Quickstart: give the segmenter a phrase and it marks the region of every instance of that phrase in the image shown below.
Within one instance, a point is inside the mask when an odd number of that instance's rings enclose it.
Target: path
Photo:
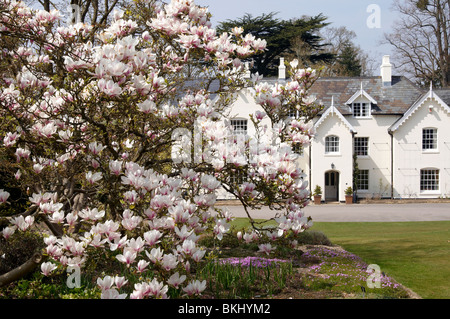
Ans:
[[[450,203],[423,203],[411,204],[407,204],[355,204],[351,205],[339,204],[311,205],[304,209],[306,215],[312,217],[313,221],[322,222],[392,222],[415,221],[450,221]],[[251,211],[251,216],[256,219],[269,219],[275,214],[266,207],[259,210]],[[247,217],[242,206],[231,206],[226,206],[235,217]]]

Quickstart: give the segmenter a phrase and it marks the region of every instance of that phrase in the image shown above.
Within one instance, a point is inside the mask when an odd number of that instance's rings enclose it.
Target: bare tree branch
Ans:
[[[12,270],[11,271],[0,276],[0,287],[5,286],[25,276],[33,271],[45,258],[42,253],[36,252],[30,259],[20,266]]]
[[[419,85],[428,86],[431,81],[436,86],[445,87],[449,87],[450,83],[450,51],[449,47],[450,13],[450,8],[449,1],[439,0],[426,0],[422,1],[404,0],[396,0],[395,5],[395,10],[399,12],[401,17],[397,22],[391,33],[385,35],[386,42],[394,47],[395,57],[397,61],[397,67],[402,71],[414,78]]]

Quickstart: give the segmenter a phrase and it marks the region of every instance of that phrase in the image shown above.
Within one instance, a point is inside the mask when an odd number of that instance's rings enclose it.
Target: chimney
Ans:
[[[279,73],[279,80],[285,80],[286,78],[286,67],[284,63],[284,58],[280,58]]]
[[[385,55],[382,60],[382,64],[380,68],[381,70],[381,74],[382,82],[383,86],[391,86],[392,80],[392,66],[390,62],[390,57],[389,55]]]

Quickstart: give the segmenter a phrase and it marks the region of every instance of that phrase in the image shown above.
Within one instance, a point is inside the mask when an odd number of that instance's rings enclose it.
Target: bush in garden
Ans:
[[[10,224],[1,231],[5,239],[45,225],[44,254],[49,259],[40,265],[40,271],[48,277],[57,269],[78,267],[82,271],[88,257],[103,250],[127,270],[120,274],[109,274],[97,280],[104,298],[166,298],[169,287],[188,297],[199,295],[205,287],[190,270],[192,265],[205,259],[205,249],[197,244],[201,234],[211,233],[219,239],[229,230],[230,214],[215,205],[218,190],[222,188],[236,196],[246,209],[270,204],[279,227],[271,232],[256,229],[243,235],[246,241],[259,240],[261,251],[268,254],[276,248],[269,241],[304,232],[312,223],[301,211],[310,198],[305,176],[296,163],[298,155],[291,150],[292,143],[307,146],[314,132],[308,120],[319,110],[306,93],[316,78],[315,71],[300,69],[296,61],[289,63],[291,79],[284,84],[271,85],[245,78],[245,61],[265,47],[265,43],[236,28],[232,34],[217,34],[211,26],[209,12],[190,1],[175,0],[168,4],[150,0],[135,1],[125,13],[116,11],[110,24],[102,28],[80,23],[66,24],[58,11],[33,10],[14,0],[0,0],[0,37],[2,46],[0,68],[0,132],[3,136],[2,153],[15,160],[11,165],[24,193],[29,194],[30,207],[9,218]],[[254,84],[255,99],[263,110],[251,115],[257,134],[239,141],[225,116],[237,90]],[[10,205],[10,193],[3,188],[0,192],[0,205]],[[304,114],[304,121],[286,118],[293,108]],[[239,184],[233,177],[237,171],[246,173],[247,179]],[[123,284],[133,288],[130,294],[119,293]]]

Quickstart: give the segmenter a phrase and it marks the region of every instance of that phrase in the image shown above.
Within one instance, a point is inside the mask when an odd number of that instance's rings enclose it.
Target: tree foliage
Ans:
[[[348,28],[341,26],[343,27],[328,27],[323,30],[322,35],[328,45],[326,47],[327,52],[333,54],[334,58],[329,62],[325,64],[321,74],[325,76],[364,76],[371,75],[372,70],[371,61],[368,54],[354,43],[356,36],[355,32],[347,29]]]
[[[298,155],[292,152],[291,143],[307,145],[314,133],[311,123],[282,116],[283,111],[294,107],[309,118],[318,111],[306,92],[317,77],[313,70],[299,68],[298,60],[289,63],[290,81],[282,85],[252,82],[247,79],[243,61],[265,50],[265,40],[243,36],[238,28],[231,33],[218,33],[211,27],[210,12],[188,0],[175,0],[168,4],[154,0],[136,1],[123,12],[116,10],[104,25],[65,21],[58,10],[35,10],[13,0],[0,0],[0,34],[2,53],[0,84],[1,154],[10,160],[10,169],[29,201],[27,208],[7,218],[8,226],[2,226],[2,234],[5,239],[33,230],[46,233],[44,254],[50,259],[40,265],[42,274],[49,276],[57,268],[84,267],[87,259],[100,255],[126,267],[125,272],[97,279],[104,297],[124,297],[117,290],[127,281],[132,287],[131,298],[166,298],[169,287],[187,296],[199,295],[204,287],[190,270],[191,265],[203,261],[206,251],[196,243],[202,234],[210,233],[220,240],[229,230],[230,213],[215,205],[219,191],[223,189],[235,195],[246,209],[268,205],[273,209],[277,227],[271,232],[259,228],[248,214],[255,228],[252,238],[258,238],[261,244],[276,239],[279,244],[290,243],[290,237],[310,227],[311,223],[301,210],[310,200],[305,176],[296,163]],[[255,85],[255,99],[263,110],[249,115],[257,133],[253,138],[238,139],[224,112],[234,100],[235,93],[249,85]],[[0,188],[0,205],[10,205],[14,194]],[[246,181],[236,181],[233,174],[246,170]],[[264,244],[264,252],[270,252],[274,247]],[[0,285],[5,283],[4,276],[0,276]]]
[[[327,25],[326,18],[322,14],[312,17],[305,17],[286,20],[281,20],[276,17],[276,13],[273,12],[254,17],[249,13],[235,20],[229,20],[220,23],[218,30],[230,32],[232,28],[237,27],[243,28],[244,33],[265,40],[267,44],[266,50],[259,54],[252,56],[253,64],[252,71],[265,76],[273,76],[278,74],[278,62],[280,57],[288,57],[298,59],[301,64],[306,67],[329,61],[333,58],[333,55],[324,51],[324,44],[318,32]],[[306,49],[307,53],[301,55],[297,54],[300,49]]]

